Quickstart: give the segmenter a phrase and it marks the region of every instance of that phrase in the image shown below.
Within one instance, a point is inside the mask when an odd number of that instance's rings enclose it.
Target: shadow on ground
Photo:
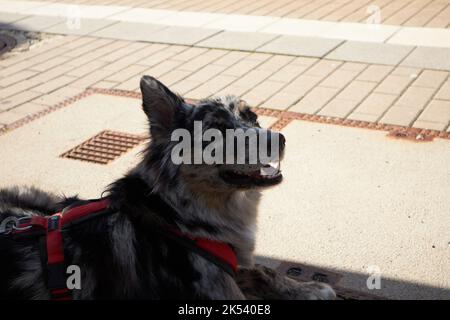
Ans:
[[[281,272],[301,281],[320,281],[330,284],[336,291],[339,299],[352,300],[352,299],[363,300],[394,299],[439,299],[446,300],[450,299],[450,289],[440,288],[418,283],[411,282],[388,278],[381,276],[380,280],[381,288],[370,290],[367,287],[367,281],[370,275],[366,274],[336,269],[331,270],[303,263],[276,259],[263,256],[256,256],[256,262],[274,268]]]

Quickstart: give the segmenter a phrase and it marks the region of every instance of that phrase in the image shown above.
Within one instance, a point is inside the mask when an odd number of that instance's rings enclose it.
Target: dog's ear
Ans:
[[[143,76],[140,82],[140,86],[143,102],[143,109],[147,116],[150,122],[150,128],[152,137],[156,137],[167,136],[172,130],[174,125],[175,115],[177,111],[184,102],[182,98],[176,94],[172,92],[160,82],[151,76]]]

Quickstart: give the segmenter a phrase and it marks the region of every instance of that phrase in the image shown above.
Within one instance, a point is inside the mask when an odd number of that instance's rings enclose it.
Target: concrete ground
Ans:
[[[145,118],[139,107],[138,86],[141,74],[153,75],[187,98],[196,99],[226,93],[239,95],[254,106],[264,125],[283,131],[287,137],[287,156],[282,165],[285,178],[283,185],[265,192],[261,208],[257,253],[262,262],[278,267],[283,260],[324,275],[343,291],[352,290],[364,298],[363,293],[394,299],[450,299],[450,204],[448,200],[450,167],[446,162],[450,148],[450,25],[449,1],[376,1],[383,20],[368,24],[369,2],[362,0],[325,1],[298,0],[294,1],[149,1],[127,0],[0,1],[0,28],[46,32],[44,40],[28,51],[0,57],[0,141],[2,160],[0,185],[34,184],[55,192],[76,193],[86,197],[98,197],[105,186],[137,162],[142,143],[105,165],[60,157],[67,152],[106,129],[141,136],[146,132]],[[374,269],[381,277],[381,289],[369,290],[365,282]]]

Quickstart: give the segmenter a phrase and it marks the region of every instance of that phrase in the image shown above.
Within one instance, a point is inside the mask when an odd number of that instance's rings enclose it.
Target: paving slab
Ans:
[[[43,6],[49,4],[45,2],[33,1],[21,1],[15,0],[13,1],[1,1],[0,4],[1,11],[5,12],[16,13],[22,13],[27,10],[31,9],[35,9],[38,7]]]
[[[185,27],[176,26],[172,27],[167,27],[150,34],[146,41],[164,43],[172,44],[189,45],[193,45],[214,35],[220,32],[220,30],[199,28],[195,27]]]
[[[50,33],[63,34],[86,35],[102,29],[116,23],[115,21],[105,20],[92,19],[88,18],[82,18],[79,22],[67,20],[67,19],[63,22],[46,29],[43,31]]]
[[[173,14],[173,11],[169,10],[152,9],[142,8],[130,8],[128,9],[110,16],[109,19],[132,22],[143,23],[153,23],[156,21]]]
[[[323,57],[343,42],[341,40],[309,37],[291,36],[282,36],[256,49],[257,52],[264,52],[282,54],[317,57]]]
[[[344,43],[325,57],[331,59],[350,61],[370,63],[378,64],[395,65],[399,64],[414,48],[410,46],[393,45],[391,44],[373,43],[349,41]]]
[[[30,31],[42,31],[56,25],[61,23],[66,20],[64,18],[49,16],[31,16],[18,21],[13,24],[13,28],[16,29]]]
[[[403,28],[400,30],[387,41],[387,43],[403,44],[404,45],[443,47],[450,48],[450,29],[434,28]]]
[[[410,55],[401,63],[401,65],[415,67],[420,68],[424,68],[450,71],[450,48],[421,47],[419,47],[413,50]]]
[[[111,38],[116,39],[134,41],[144,41],[153,33],[164,28],[164,26],[159,25],[142,23],[124,22],[118,22],[94,32],[91,35],[99,37]]]
[[[0,12],[0,27],[3,28],[7,25],[23,19],[29,17],[26,15],[18,14],[14,13]]]
[[[401,28],[396,26],[391,26],[376,24],[353,23],[345,22],[340,22],[335,24],[329,28],[323,31],[320,35],[321,37],[341,39],[345,39],[351,41],[359,41],[368,42],[383,43],[396,32]]]
[[[82,18],[98,19],[102,19],[128,9],[128,7],[108,5],[109,6],[92,5],[88,5],[65,3],[47,3],[46,5],[37,7],[22,11],[20,12],[27,14],[45,15],[49,15],[63,17],[67,17],[76,16]]]
[[[199,46],[211,47],[216,48],[235,50],[243,50],[252,51],[277,37],[276,35],[265,34],[257,33],[237,32],[229,31],[224,31],[208,39],[197,44]]]
[[[243,15],[227,14],[220,18],[209,23],[204,26],[208,28],[218,29],[222,29],[232,31],[251,32],[255,32],[279,20],[280,18],[273,17],[255,16]]]

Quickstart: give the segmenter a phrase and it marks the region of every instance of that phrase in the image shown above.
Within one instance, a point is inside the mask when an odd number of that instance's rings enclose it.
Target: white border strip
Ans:
[[[66,17],[73,17],[74,13],[79,14],[79,18],[102,19],[131,22],[155,24],[167,26],[197,27],[230,31],[250,32],[338,39],[342,40],[417,46],[439,47],[450,48],[450,29],[442,28],[421,28],[374,24],[322,21],[262,16],[223,14],[200,12],[134,8],[125,6],[79,5],[60,3],[50,3],[34,1],[22,1],[0,0],[0,23],[1,21],[1,12],[7,12],[33,16],[36,15]]]

